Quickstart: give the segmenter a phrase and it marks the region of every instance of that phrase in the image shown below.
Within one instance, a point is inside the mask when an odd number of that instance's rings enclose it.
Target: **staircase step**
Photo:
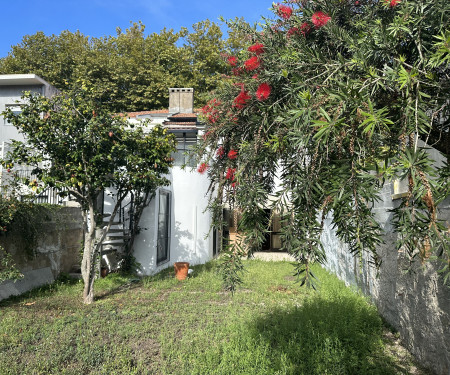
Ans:
[[[110,248],[102,250],[102,253],[101,251],[102,256],[104,255],[113,254],[111,253],[116,253],[118,250],[114,248]]]
[[[123,235],[111,235],[113,236],[107,235],[106,237],[106,241],[113,240],[122,240],[122,241],[129,238],[129,236]]]
[[[124,231],[124,229],[119,229],[121,228],[115,229],[117,228],[112,228],[107,232],[110,233],[123,233]]]

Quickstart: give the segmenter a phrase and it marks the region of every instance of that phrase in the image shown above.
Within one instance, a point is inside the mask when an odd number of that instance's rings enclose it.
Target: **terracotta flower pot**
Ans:
[[[189,264],[188,262],[176,262],[175,264],[174,262],[175,275],[178,280],[185,280],[187,277],[188,276]]]
[[[107,276],[109,272],[107,268],[105,267],[101,267],[101,277],[103,278]]]

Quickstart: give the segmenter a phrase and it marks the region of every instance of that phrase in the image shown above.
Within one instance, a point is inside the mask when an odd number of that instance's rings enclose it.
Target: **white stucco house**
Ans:
[[[149,127],[159,124],[165,127],[177,137],[177,151],[174,155],[174,165],[167,177],[172,183],[168,186],[159,188],[149,205],[144,211],[139,225],[142,229],[134,241],[134,256],[140,267],[140,274],[145,275],[153,274],[177,262],[188,262],[193,265],[204,263],[213,258],[218,251],[219,242],[217,234],[210,232],[211,214],[206,209],[208,201],[207,195],[210,182],[207,176],[196,172],[195,164],[182,169],[182,165],[189,162],[185,155],[186,151],[196,143],[199,137],[203,136],[203,125],[199,122],[197,114],[193,107],[194,99],[194,90],[190,88],[169,88],[169,109],[163,110],[132,112],[127,114],[129,123],[138,124],[147,121]],[[127,229],[127,208],[131,202],[123,203],[124,209],[117,231],[117,238],[121,235],[120,228]],[[106,193],[104,207],[104,213],[108,213],[109,201]],[[111,242],[106,244],[104,248],[115,243],[120,243],[120,240],[114,241],[114,233],[109,238]]]

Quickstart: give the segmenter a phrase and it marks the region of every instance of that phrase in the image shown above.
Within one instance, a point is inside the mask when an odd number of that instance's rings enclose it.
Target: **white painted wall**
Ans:
[[[171,181],[171,185],[163,189],[171,192],[170,221],[170,253],[168,261],[159,265],[156,264],[157,217],[158,213],[159,192],[142,214],[140,226],[144,228],[135,240],[134,249],[134,256],[141,265],[141,275],[149,275],[169,266],[178,261],[186,261],[193,265],[204,263],[212,258],[213,250],[213,243],[212,236],[206,237],[210,230],[211,218],[209,211],[205,211],[208,199],[206,195],[209,184],[207,175],[200,175],[197,171],[183,170],[179,167],[173,167],[168,177]]]

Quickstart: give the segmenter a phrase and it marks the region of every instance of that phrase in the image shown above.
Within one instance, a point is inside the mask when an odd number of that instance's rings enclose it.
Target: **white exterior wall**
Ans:
[[[193,265],[204,263],[211,259],[213,254],[213,242],[212,235],[206,238],[210,230],[211,219],[209,211],[205,211],[208,200],[206,195],[209,184],[207,176],[188,169],[183,170],[179,167],[173,167],[169,176],[172,185],[161,188],[171,192],[170,211],[170,231],[169,260],[157,266],[156,260],[157,252],[157,234],[159,191],[148,207],[144,211],[141,218],[140,227],[143,228],[140,234],[136,237],[134,245],[134,256],[141,266],[141,275],[148,275],[153,274],[179,261],[185,261]]]

